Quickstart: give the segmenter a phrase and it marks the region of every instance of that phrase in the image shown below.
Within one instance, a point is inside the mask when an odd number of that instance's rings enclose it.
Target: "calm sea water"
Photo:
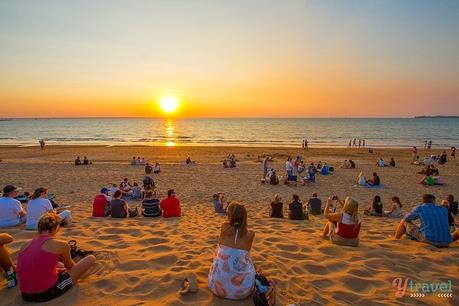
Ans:
[[[422,146],[426,139],[432,140],[434,147],[459,146],[459,118],[434,118],[366,119],[362,118],[330,119],[95,119],[90,119],[20,119],[0,121],[0,145],[36,145],[38,139],[43,138],[50,144],[82,144],[125,145],[133,144],[152,145],[209,145],[280,146],[301,146],[302,139],[307,138],[311,147],[346,147],[351,138],[366,139],[366,146],[405,147],[415,145]]]

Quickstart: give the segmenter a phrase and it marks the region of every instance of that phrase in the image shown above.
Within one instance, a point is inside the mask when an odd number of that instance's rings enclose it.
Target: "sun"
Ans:
[[[160,101],[160,107],[164,112],[168,113],[172,113],[178,109],[179,103],[178,99],[174,97],[162,97]]]

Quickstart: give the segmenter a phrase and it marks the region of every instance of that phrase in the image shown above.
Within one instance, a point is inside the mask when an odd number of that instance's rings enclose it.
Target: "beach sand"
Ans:
[[[439,200],[451,193],[459,197],[459,172],[458,161],[452,161],[438,168],[448,184],[444,187],[425,187],[416,183],[422,178],[417,172],[421,167],[410,165],[411,155],[409,149],[377,149],[374,154],[369,154],[366,149],[299,149],[212,147],[78,147],[54,146],[41,151],[36,147],[0,147],[0,185],[13,184],[29,191],[44,185],[57,195],[57,202],[70,206],[76,223],[61,230],[59,237],[66,240],[76,239],[80,248],[97,251],[97,263],[90,273],[65,295],[45,305],[252,305],[252,300],[230,301],[217,298],[207,289],[207,276],[216,245],[220,226],[226,217],[214,215],[211,197],[217,191],[225,192],[228,200],[238,200],[247,206],[250,228],[257,232],[251,253],[256,267],[277,282],[278,306],[297,302],[301,305],[328,304],[332,305],[425,304],[459,305],[459,243],[452,244],[450,248],[442,249],[404,239],[397,241],[392,238],[399,219],[363,217],[360,246],[356,248],[337,246],[320,238],[325,221],[323,217],[313,217],[308,221],[294,221],[268,218],[269,204],[277,192],[283,197],[285,209],[293,194],[299,194],[301,202],[307,200],[312,192],[317,192],[324,202],[329,195],[352,196],[360,202],[360,211],[369,206],[374,195],[381,195],[385,209],[389,209],[390,199],[394,194],[400,196],[404,213],[419,203],[423,193],[433,193]],[[151,161],[161,163],[162,173],[153,176],[162,197],[169,188],[174,188],[182,203],[183,216],[177,219],[147,218],[138,217],[124,220],[91,217],[92,201],[102,186],[120,182],[125,177],[141,182],[144,175],[143,167],[129,166],[131,156],[142,156]],[[270,164],[280,173],[284,173],[286,155],[300,155],[307,161],[326,162],[337,169],[332,176],[318,176],[315,184],[304,186],[272,186],[260,183],[263,168],[256,158],[261,153],[271,154],[275,160]],[[403,298],[396,299],[392,282],[395,277],[409,278],[414,281],[431,283],[452,281],[453,298],[443,298],[430,293],[423,297],[410,297],[409,291]],[[21,246],[36,234],[20,227],[0,230],[12,235],[15,241],[8,246],[15,260]],[[360,170],[368,177],[374,170],[380,174],[385,189],[368,189],[354,186]],[[0,281],[0,305],[22,305],[19,288],[6,289],[6,281],[3,277]],[[198,275],[199,293],[183,296],[178,294],[182,279],[189,271]],[[239,161],[237,169],[223,169],[220,162],[229,153],[234,153]],[[397,168],[378,168],[374,165],[381,155],[388,161],[393,156],[397,162]],[[337,168],[342,160],[351,158],[357,162],[357,170],[345,170]],[[75,167],[73,161],[77,155],[85,156],[94,161],[94,165]],[[187,155],[198,162],[192,165],[184,165]],[[140,202],[130,202],[132,207]]]

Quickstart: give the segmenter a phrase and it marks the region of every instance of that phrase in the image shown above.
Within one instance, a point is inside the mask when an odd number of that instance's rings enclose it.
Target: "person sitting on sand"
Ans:
[[[153,171],[154,174],[159,174],[161,171],[160,164],[157,162],[156,161]]]
[[[134,164],[138,166],[143,164],[141,164],[141,159],[139,155],[136,160],[136,164]]]
[[[130,164],[131,165],[135,166],[137,163],[136,158],[134,155],[133,157]]]
[[[330,167],[326,164],[328,163],[324,163],[324,164],[320,169],[320,174],[325,175],[331,174],[330,169]]]
[[[345,169],[349,169],[349,162],[348,160],[344,160],[344,161],[340,166],[340,168]]]
[[[376,174],[378,173],[374,172],[372,178],[371,178],[365,182],[367,183],[367,184],[371,186],[379,186],[380,184],[380,177]]]
[[[80,157],[81,156],[77,156],[77,157],[74,162],[75,166],[82,165],[82,163]]]
[[[142,214],[146,217],[157,217],[161,216],[162,212],[160,206],[160,202],[158,198],[157,200],[157,196],[156,192],[152,191],[147,191],[145,197],[145,198],[142,203]]]
[[[221,214],[225,214],[227,210],[227,205],[224,205],[224,200],[223,202],[224,197],[223,193],[219,192],[213,195],[213,201],[215,213]]]
[[[83,164],[83,165],[87,165],[92,164],[91,160],[90,162],[89,159],[85,156],[84,155]]]
[[[10,243],[13,241],[13,237],[10,235],[6,233],[0,233],[0,266],[1,270],[3,270],[5,275],[12,273],[14,279],[8,280],[8,285],[7,283],[8,288],[11,288],[17,285],[16,274],[16,267],[7,248],[6,249],[5,245]]]
[[[132,186],[131,185],[128,178],[124,178],[122,182],[120,183],[119,188],[123,193],[126,193],[130,191]]]
[[[145,174],[148,175],[152,173],[153,169],[153,167],[148,163],[146,163],[145,168]]]
[[[181,211],[180,200],[176,197],[176,193],[173,189],[169,189],[167,193],[167,197],[162,200],[161,199],[160,206],[163,212],[163,216],[164,218],[175,217],[180,217],[181,215]]]
[[[392,206],[391,210],[387,211],[384,211],[384,215],[385,217],[394,218],[398,218],[402,217],[402,213],[401,209],[402,205],[400,201],[399,197],[395,196],[391,198],[392,202]]]
[[[216,252],[208,276],[208,286],[212,293],[219,297],[234,300],[242,300],[252,295],[255,282],[255,278],[256,272],[250,255],[250,251],[255,237],[255,232],[248,230],[247,213],[245,207],[237,202],[231,202],[228,208],[228,220],[222,224]]]
[[[118,185],[114,183],[113,183],[111,188],[110,189],[110,194],[112,195],[117,191],[119,190]]]
[[[377,163],[377,166],[380,167],[384,167],[386,166],[385,163],[384,159],[381,157]]]
[[[18,196],[18,190],[21,189],[11,185],[8,185],[3,188],[3,195],[0,199],[0,228],[5,227],[11,227],[19,225],[26,221],[26,213],[19,201],[14,198]]]
[[[69,244],[65,241],[56,239],[56,235],[60,229],[61,219],[55,212],[48,212],[41,217],[38,223],[38,236],[34,238],[19,251],[17,259],[17,275],[23,300],[31,302],[45,302],[51,300],[60,296],[69,290],[94,264],[96,259],[93,255],[89,255],[83,258],[76,263],[72,260]]]
[[[308,214],[315,215],[321,215],[322,213],[322,202],[318,197],[317,193],[315,191],[313,194],[312,192],[312,197],[308,200],[307,207]]]
[[[113,218],[124,218],[128,217],[129,208],[127,202],[121,199],[122,193],[119,189],[113,194],[113,198],[110,202],[110,206],[111,216]]]
[[[229,168],[235,168],[237,167],[236,160],[234,159],[230,159],[229,164]]]
[[[445,199],[448,201],[449,207],[448,205],[449,209],[453,215],[457,215],[458,214],[458,210],[459,206],[458,202],[457,202],[452,194],[451,194]]]
[[[187,157],[185,163],[188,164],[192,164],[193,162],[190,157]]]
[[[389,163],[390,168],[391,167],[395,167],[396,165],[395,161],[393,157],[391,157],[391,159]]]
[[[358,180],[357,182],[359,186],[367,186],[367,184],[365,176],[364,177],[363,172],[360,172],[359,177],[358,175]]]
[[[111,214],[110,211],[110,202],[112,199],[109,195],[109,190],[105,187],[100,190],[100,194],[99,194],[95,197],[93,201],[93,205],[92,216],[95,217],[105,217]]]
[[[293,201],[289,204],[289,219],[294,220],[303,220],[308,219],[306,214],[304,213],[303,209],[303,205],[299,200],[299,196],[295,194],[294,194],[292,198]]]
[[[433,245],[439,247],[447,247],[452,241],[448,224],[448,210],[444,207],[435,205],[435,196],[428,194],[424,194],[422,198],[422,204],[415,207],[407,214],[399,224],[395,234],[395,239],[400,239],[405,234],[413,240]],[[420,225],[419,227],[412,222],[418,219],[420,220]]]
[[[134,182],[132,188],[127,194],[123,196],[125,199],[130,200],[137,201],[142,199],[142,189],[138,184],[137,182]]]
[[[355,169],[356,167],[356,165],[354,161],[353,160],[349,160],[349,168],[347,169]]]
[[[448,226],[449,224],[450,232],[452,233],[456,230],[455,221],[453,214],[449,211],[449,204],[447,200],[442,200],[441,202],[441,206],[446,207],[444,208],[448,209]]]
[[[223,168],[229,168],[229,165],[227,160],[225,158],[222,163]]]
[[[276,173],[276,171],[272,171],[272,173],[269,179],[269,184],[272,185],[278,185],[279,183],[279,179]]]
[[[32,197],[27,206],[26,227],[27,230],[36,230],[38,222],[42,215],[50,211],[54,210],[50,200],[48,200],[48,189],[42,187],[36,189],[32,195]],[[72,220],[71,212],[68,210],[64,210],[59,213],[59,217],[63,220],[61,226],[71,224]]]
[[[278,194],[276,194],[273,201],[271,202],[270,207],[271,205],[270,213],[270,217],[273,218],[283,218],[283,203],[280,195]]]
[[[434,160],[430,157],[426,155],[423,161],[423,163],[425,166],[429,166],[433,164],[434,162]]]
[[[383,215],[383,204],[382,204],[380,196],[376,195],[373,200],[372,203],[371,207],[368,208],[364,210],[364,213],[365,215],[376,216],[382,217]]]
[[[447,160],[448,160],[446,151],[443,151],[439,158],[438,159],[438,164],[442,165],[446,164]]]
[[[340,201],[336,195],[328,199],[324,211],[324,215],[328,222],[324,228],[322,236],[324,239],[328,239],[334,244],[346,246],[359,246],[359,234],[361,226],[361,218],[358,212],[358,202],[352,198],[348,197],[345,199],[342,212],[336,213],[331,213],[330,208],[333,204],[334,200]]]
[[[300,174],[304,172],[305,170],[305,166],[304,161],[300,161],[299,166],[298,164],[297,170],[298,174]]]
[[[155,185],[154,180],[148,175],[146,175],[143,179],[143,188],[146,190],[154,189]]]

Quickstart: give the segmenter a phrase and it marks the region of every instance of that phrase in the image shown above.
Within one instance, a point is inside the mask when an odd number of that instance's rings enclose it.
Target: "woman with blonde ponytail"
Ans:
[[[335,244],[347,246],[358,246],[359,242],[359,235],[361,224],[361,218],[358,212],[358,202],[350,197],[346,198],[341,212],[335,213],[330,213],[330,208],[334,201],[340,201],[336,195],[328,199],[324,212],[324,216],[328,221],[324,229],[322,236],[324,239],[328,239]]]

